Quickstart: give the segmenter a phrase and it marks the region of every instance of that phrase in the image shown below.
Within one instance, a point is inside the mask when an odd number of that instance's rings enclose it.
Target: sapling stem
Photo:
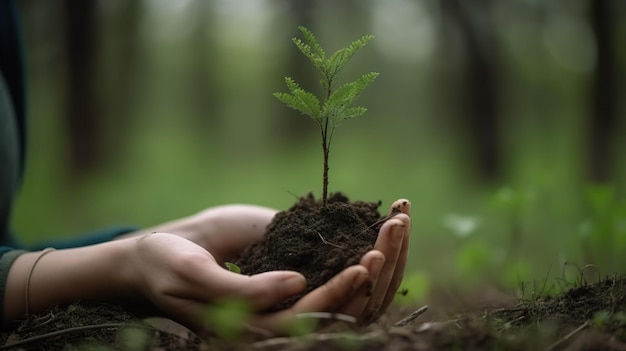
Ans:
[[[323,158],[323,183],[322,202],[323,206],[325,206],[328,194],[328,183],[329,161],[329,151],[330,147],[328,138],[327,137],[328,120],[327,119],[325,125],[322,129],[322,136]]]
[[[328,194],[328,178],[330,146],[334,129],[343,120],[359,116],[365,113],[367,109],[360,106],[352,106],[363,90],[379,76],[375,71],[363,75],[357,80],[347,83],[333,90],[334,79],[349,60],[358,50],[372,40],[373,36],[367,35],[353,42],[346,47],[338,50],[328,58],[312,33],[304,27],[299,27],[304,37],[304,41],[294,37],[293,41],[298,48],[315,66],[322,76],[320,82],[326,93],[325,99],[323,103],[313,94],[303,89],[290,77],[285,78],[289,93],[273,93],[276,97],[290,107],[299,111],[315,120],[318,124],[322,133],[323,166],[322,206],[326,205]]]

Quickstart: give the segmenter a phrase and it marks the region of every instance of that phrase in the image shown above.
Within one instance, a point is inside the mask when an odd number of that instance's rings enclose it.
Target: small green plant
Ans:
[[[225,262],[224,264],[226,268],[227,269],[232,272],[240,274],[241,272],[241,270],[239,266],[234,263],[230,262]]]
[[[205,321],[212,331],[220,338],[226,340],[236,340],[244,330],[246,321],[253,315],[254,310],[249,301],[233,298],[216,301],[207,309],[204,315]]]
[[[353,55],[361,48],[374,38],[370,35],[366,35],[359,39],[354,41],[346,47],[338,50],[328,58],[316,38],[306,27],[299,26],[305,40],[293,38],[293,41],[298,48],[312,63],[322,76],[320,83],[325,93],[323,105],[317,96],[303,89],[290,77],[285,78],[289,93],[283,92],[274,93],[274,96],[291,108],[297,110],[310,117],[319,125],[322,136],[323,158],[323,181],[322,202],[325,206],[328,194],[328,162],[330,147],[334,129],[344,120],[362,115],[368,110],[363,106],[352,106],[364,89],[376,79],[378,72],[371,72],[363,75],[355,81],[336,87],[336,78],[339,73]]]

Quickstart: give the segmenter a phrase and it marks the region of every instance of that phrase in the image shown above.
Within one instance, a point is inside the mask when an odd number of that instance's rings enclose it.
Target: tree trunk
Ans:
[[[588,132],[588,179],[594,182],[605,182],[611,180],[611,166],[612,162],[611,153],[612,132],[615,127],[616,113],[616,97],[614,93],[617,89],[615,78],[616,74],[616,66],[614,49],[612,45],[613,41],[613,19],[609,7],[609,0],[591,0],[590,11],[590,17],[597,48],[597,60],[592,84],[591,107]]]
[[[95,91],[94,67],[96,55],[96,32],[95,1],[77,0],[64,0],[64,8],[66,19],[65,35],[66,41],[68,86],[67,87],[67,114],[65,118],[65,125],[67,133],[67,143],[69,159],[69,177],[76,179],[82,174],[91,170],[99,164],[102,153],[101,147],[102,143],[98,122],[99,118]]]
[[[485,21],[481,21],[476,14],[483,14],[488,13],[491,5],[490,1],[478,1],[446,0],[443,4],[445,13],[450,21],[458,27],[458,32],[462,41],[463,55],[465,59],[461,66],[463,79],[459,101],[460,110],[455,111],[457,118],[452,124],[463,130],[464,138],[472,149],[478,174],[482,180],[489,182],[497,181],[501,175],[499,135],[499,120],[496,102],[497,98],[496,75],[492,66],[496,65],[495,54],[495,40],[492,33],[492,29]]]

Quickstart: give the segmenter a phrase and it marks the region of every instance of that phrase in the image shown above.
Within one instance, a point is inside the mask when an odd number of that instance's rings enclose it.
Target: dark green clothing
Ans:
[[[10,221],[12,207],[20,184],[25,162],[26,125],[25,80],[23,65],[22,49],[16,5],[13,0],[0,0],[0,316],[3,316],[4,294],[7,275],[12,263],[25,249],[32,250],[38,250],[46,247],[65,248],[90,245],[110,240],[121,234],[126,233],[135,229],[127,227],[99,231],[80,236],[70,240],[43,243],[30,247],[26,247],[12,234]]]

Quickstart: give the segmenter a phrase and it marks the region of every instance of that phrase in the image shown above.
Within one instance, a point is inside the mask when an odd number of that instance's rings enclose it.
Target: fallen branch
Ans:
[[[406,317],[400,320],[394,324],[394,327],[402,327],[407,325],[414,320],[427,311],[429,307],[428,305],[424,305]]]

